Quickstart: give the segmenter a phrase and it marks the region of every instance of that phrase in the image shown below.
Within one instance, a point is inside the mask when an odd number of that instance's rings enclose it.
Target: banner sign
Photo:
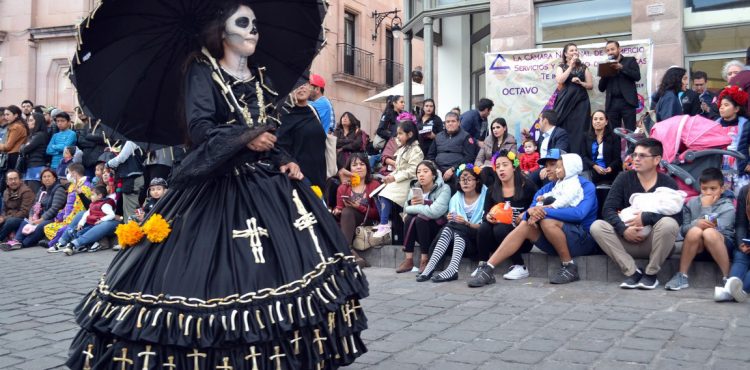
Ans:
[[[498,117],[505,118],[510,132],[520,139],[521,129],[530,129],[534,134],[539,114],[544,110],[553,108],[557,92],[557,84],[555,80],[556,67],[562,62],[562,48],[545,48],[514,51],[504,51],[485,54],[487,97],[494,102],[494,107],[489,118],[489,122]],[[651,40],[620,41],[622,55],[635,57],[641,69],[641,79],[636,84],[639,103],[636,113],[641,113],[651,93],[650,83],[652,76],[652,57],[653,45]],[[580,59],[589,69],[594,77],[594,88],[588,91],[592,110],[605,109],[605,93],[598,91],[599,77],[597,73],[599,63],[608,61],[604,42],[594,44],[578,45]]]

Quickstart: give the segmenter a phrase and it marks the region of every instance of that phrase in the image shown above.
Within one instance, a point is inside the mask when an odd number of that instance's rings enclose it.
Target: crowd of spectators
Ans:
[[[700,175],[701,194],[680,204],[677,211],[641,211],[626,220],[619,212],[631,206],[632,196],[660,191],[679,195],[677,181],[659,170],[664,145],[647,134],[653,123],[644,117],[636,121],[635,83],[641,79],[636,61],[621,55],[618,42],[609,42],[605,50],[615,64],[616,75],[600,79],[599,90],[607,95],[606,109],[590,112],[587,90],[594,89],[592,73],[579,63],[575,44],[565,45],[565,59],[558,68],[558,100],[553,108],[540,113],[535,134],[523,129],[522,138],[510,134],[506,121],[499,117],[487,122],[495,103],[481,98],[474,109],[462,113],[455,107],[441,119],[435,115],[435,101],[428,98],[414,116],[406,112],[403,96],[390,97],[372,141],[362,130],[362,125],[350,111],[343,114],[334,135],[340,140],[338,175],[329,179],[329,186],[336,190],[335,201],[329,202],[349,241],[354,242],[356,226],[373,225],[373,238],[389,237],[394,244],[402,245],[406,256],[396,269],[396,273],[416,272],[417,281],[445,282],[457,279],[460,259],[468,257],[480,263],[466,281],[471,288],[495,283],[494,269],[507,259],[512,264],[503,277],[512,281],[530,276],[522,255],[535,247],[545,253],[560,257],[560,266],[549,282],[563,285],[580,279],[574,257],[595,254],[606,254],[621,268],[624,278],[621,288],[650,290],[660,286],[657,274],[682,240],[679,271],[663,286],[670,291],[688,288],[688,271],[694,259],[715,260],[725,283],[718,289],[714,299],[744,301],[750,288],[750,241],[747,237],[747,187],[737,186],[736,178],[750,175],[750,165],[744,160],[721,169],[707,169]],[[698,115],[718,122],[734,140],[729,148],[748,156],[747,94],[726,88],[719,94],[706,89],[707,75],[699,70],[692,74],[693,90],[688,89],[689,76],[685,69],[674,65],[665,72],[650,103],[658,122],[679,115]],[[627,145],[613,130],[620,127],[643,136],[636,144]],[[724,76],[728,82],[747,66],[733,60],[726,65]],[[367,181],[354,186],[351,182],[354,174]],[[636,259],[647,259],[647,266],[637,266]],[[415,245],[422,255],[415,260]],[[358,256],[363,267],[368,263]]]
[[[0,250],[9,251],[36,246],[45,247],[49,253],[63,252],[66,256],[86,251],[91,252],[109,248],[119,249],[113,237],[116,227],[124,221],[133,220],[141,221],[168,187],[166,179],[185,149],[181,147],[168,147],[146,151],[134,142],[114,140],[108,136],[101,124],[89,118],[78,108],[71,114],[60,109],[36,105],[25,99],[19,106],[11,105],[0,109],[3,113],[0,123],[0,168],[2,199],[0,215]]]

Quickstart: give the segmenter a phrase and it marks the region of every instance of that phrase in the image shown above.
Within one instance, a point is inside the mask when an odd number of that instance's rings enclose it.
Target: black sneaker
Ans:
[[[555,276],[550,279],[550,284],[565,284],[580,280],[578,272],[577,267],[574,263],[571,263],[566,265],[562,265]]]
[[[468,287],[481,287],[487,285],[492,284],[496,282],[494,274],[494,269],[484,261],[480,262],[476,272],[468,281]]]
[[[638,284],[638,289],[649,290],[655,289],[659,284],[659,282],[656,275],[654,274],[655,275],[644,274],[642,278],[640,280]]]
[[[639,283],[643,276],[642,272],[638,269],[637,268],[636,272],[626,278],[620,285],[621,288],[626,289],[633,289],[637,288]]]

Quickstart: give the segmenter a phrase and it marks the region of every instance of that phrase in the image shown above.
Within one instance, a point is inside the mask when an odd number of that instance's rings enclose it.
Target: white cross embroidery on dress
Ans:
[[[232,233],[233,238],[248,238],[251,249],[256,263],[265,263],[265,259],[263,255],[263,245],[261,240],[261,236],[269,237],[268,230],[257,226],[257,221],[254,217],[247,220],[246,222],[248,229],[244,230],[233,230]]]

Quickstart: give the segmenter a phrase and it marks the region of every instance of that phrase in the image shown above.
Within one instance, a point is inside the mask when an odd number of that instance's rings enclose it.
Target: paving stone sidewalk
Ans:
[[[465,284],[466,275],[451,283],[415,283],[413,274],[396,274],[391,269],[373,268],[367,270],[372,295],[362,303],[368,314],[370,329],[363,334],[370,350],[348,369],[451,369],[670,369],[750,369],[750,304],[713,303],[709,289],[689,289],[680,292],[620,290],[616,284],[584,281],[562,286],[549,285],[546,280],[501,281],[489,287],[470,290]],[[40,248],[0,253],[0,369],[60,369],[70,341],[76,332],[71,310],[94,285],[115,253],[108,251],[72,256],[50,255]]]

